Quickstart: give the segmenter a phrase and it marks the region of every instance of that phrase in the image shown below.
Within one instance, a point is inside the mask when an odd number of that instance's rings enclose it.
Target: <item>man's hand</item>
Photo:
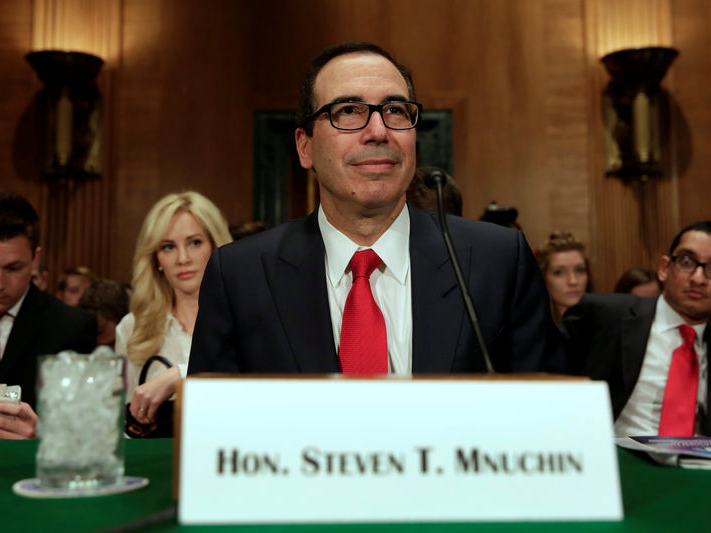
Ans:
[[[144,424],[153,421],[158,407],[175,393],[178,384],[181,380],[180,372],[178,368],[174,366],[161,373],[156,377],[137,387],[134,392],[130,407],[131,414],[140,422]]]
[[[38,417],[30,406],[26,402],[14,403],[8,403],[0,402],[0,439],[29,439],[36,438],[36,430]]]

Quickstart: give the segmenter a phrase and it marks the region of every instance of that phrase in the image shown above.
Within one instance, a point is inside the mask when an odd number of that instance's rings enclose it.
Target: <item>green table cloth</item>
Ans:
[[[623,522],[529,523],[364,524],[265,526],[180,527],[174,515],[157,523],[141,523],[139,531],[193,531],[231,529],[242,531],[335,532],[440,532],[451,533],[474,532],[637,532],[641,533],[658,532],[705,531],[711,529],[705,518],[711,513],[711,471],[681,469],[658,466],[626,450],[618,451],[625,517]],[[150,478],[149,487],[129,493],[91,498],[40,500],[21,497],[13,494],[12,485],[17,480],[34,477],[34,459],[37,441],[0,441],[0,527],[4,533],[21,533],[31,531],[130,531],[122,527],[164,511],[163,516],[170,515],[170,508],[175,505],[171,495],[173,439],[128,440],[126,450],[126,475]]]

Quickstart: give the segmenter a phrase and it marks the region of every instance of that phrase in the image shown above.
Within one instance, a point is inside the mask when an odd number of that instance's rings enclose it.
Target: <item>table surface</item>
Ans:
[[[704,519],[708,514],[711,501],[711,471],[670,468],[657,465],[621,448],[618,452],[625,516],[622,522],[532,523],[377,524],[303,525],[282,526],[181,527],[174,516],[157,523],[142,523],[141,531],[158,531],[233,529],[243,531],[336,532],[351,532],[358,530],[378,533],[387,531],[414,532],[519,532],[663,532],[698,531],[709,529]],[[21,497],[13,494],[12,485],[17,480],[34,477],[34,459],[37,441],[0,441],[0,521],[2,531],[15,532],[42,531],[133,531],[137,529],[118,527],[170,509],[176,505],[171,496],[172,476],[172,439],[149,440],[128,440],[126,448],[126,475],[148,477],[151,484],[146,488],[126,494],[89,498],[42,500]]]

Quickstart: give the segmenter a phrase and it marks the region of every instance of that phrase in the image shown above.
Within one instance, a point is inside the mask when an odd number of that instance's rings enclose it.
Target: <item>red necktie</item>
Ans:
[[[350,263],[354,280],[345,304],[342,323],[339,352],[342,373],[370,374],[375,373],[387,373],[388,367],[386,327],[383,316],[373,297],[369,280],[371,274],[382,261],[373,250],[365,250],[354,253]]]
[[[694,435],[694,428],[696,408],[699,366],[698,358],[694,348],[696,333],[692,327],[684,324],[678,327],[684,342],[681,346],[674,350],[665,388],[659,430],[659,436],[665,436],[690,437]]]

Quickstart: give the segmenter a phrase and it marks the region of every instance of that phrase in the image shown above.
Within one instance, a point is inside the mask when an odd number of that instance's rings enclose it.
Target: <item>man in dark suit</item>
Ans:
[[[357,284],[350,278],[357,252],[374,253],[377,265],[369,276],[369,290],[381,316],[379,326],[358,335],[367,341],[387,330],[387,347],[372,348],[384,356],[381,367],[361,367],[360,372],[421,373],[480,372],[486,367],[469,323],[435,216],[407,206],[405,194],[415,170],[415,128],[420,114],[410,73],[384,50],[370,43],[345,43],[325,50],[310,63],[301,92],[297,117],[296,144],[302,166],[315,172],[319,183],[320,208],[312,215],[214,251],[201,286],[200,309],[193,337],[188,373],[215,371],[262,373],[325,373],[344,370],[344,338],[351,339],[350,294]],[[497,226],[449,217],[453,238],[496,371],[506,372],[561,371],[565,369],[559,337],[551,320],[543,280],[522,234]]]
[[[37,374],[38,356],[57,353],[62,350],[69,349],[84,353],[92,351],[96,344],[96,321],[91,314],[67,306],[55,298],[41,291],[31,283],[33,265],[39,257],[39,220],[32,206],[22,197],[9,193],[0,193],[0,384],[21,385],[23,402],[18,404],[0,403],[0,438],[30,438],[35,436],[36,416],[34,412],[36,400],[35,385]]]
[[[692,407],[690,433],[710,435],[707,356],[711,332],[708,324],[711,314],[711,222],[700,222],[684,228],[675,238],[668,254],[660,259],[658,277],[664,284],[663,295],[655,299],[623,294],[591,294],[584,296],[580,303],[567,311],[561,325],[570,345],[569,352],[577,358],[574,364],[580,373],[609,383],[616,434],[620,436],[665,434],[661,423],[664,404],[668,402],[666,391],[675,351],[683,341],[680,327],[685,324],[695,331],[695,341],[697,385],[692,392]]]

